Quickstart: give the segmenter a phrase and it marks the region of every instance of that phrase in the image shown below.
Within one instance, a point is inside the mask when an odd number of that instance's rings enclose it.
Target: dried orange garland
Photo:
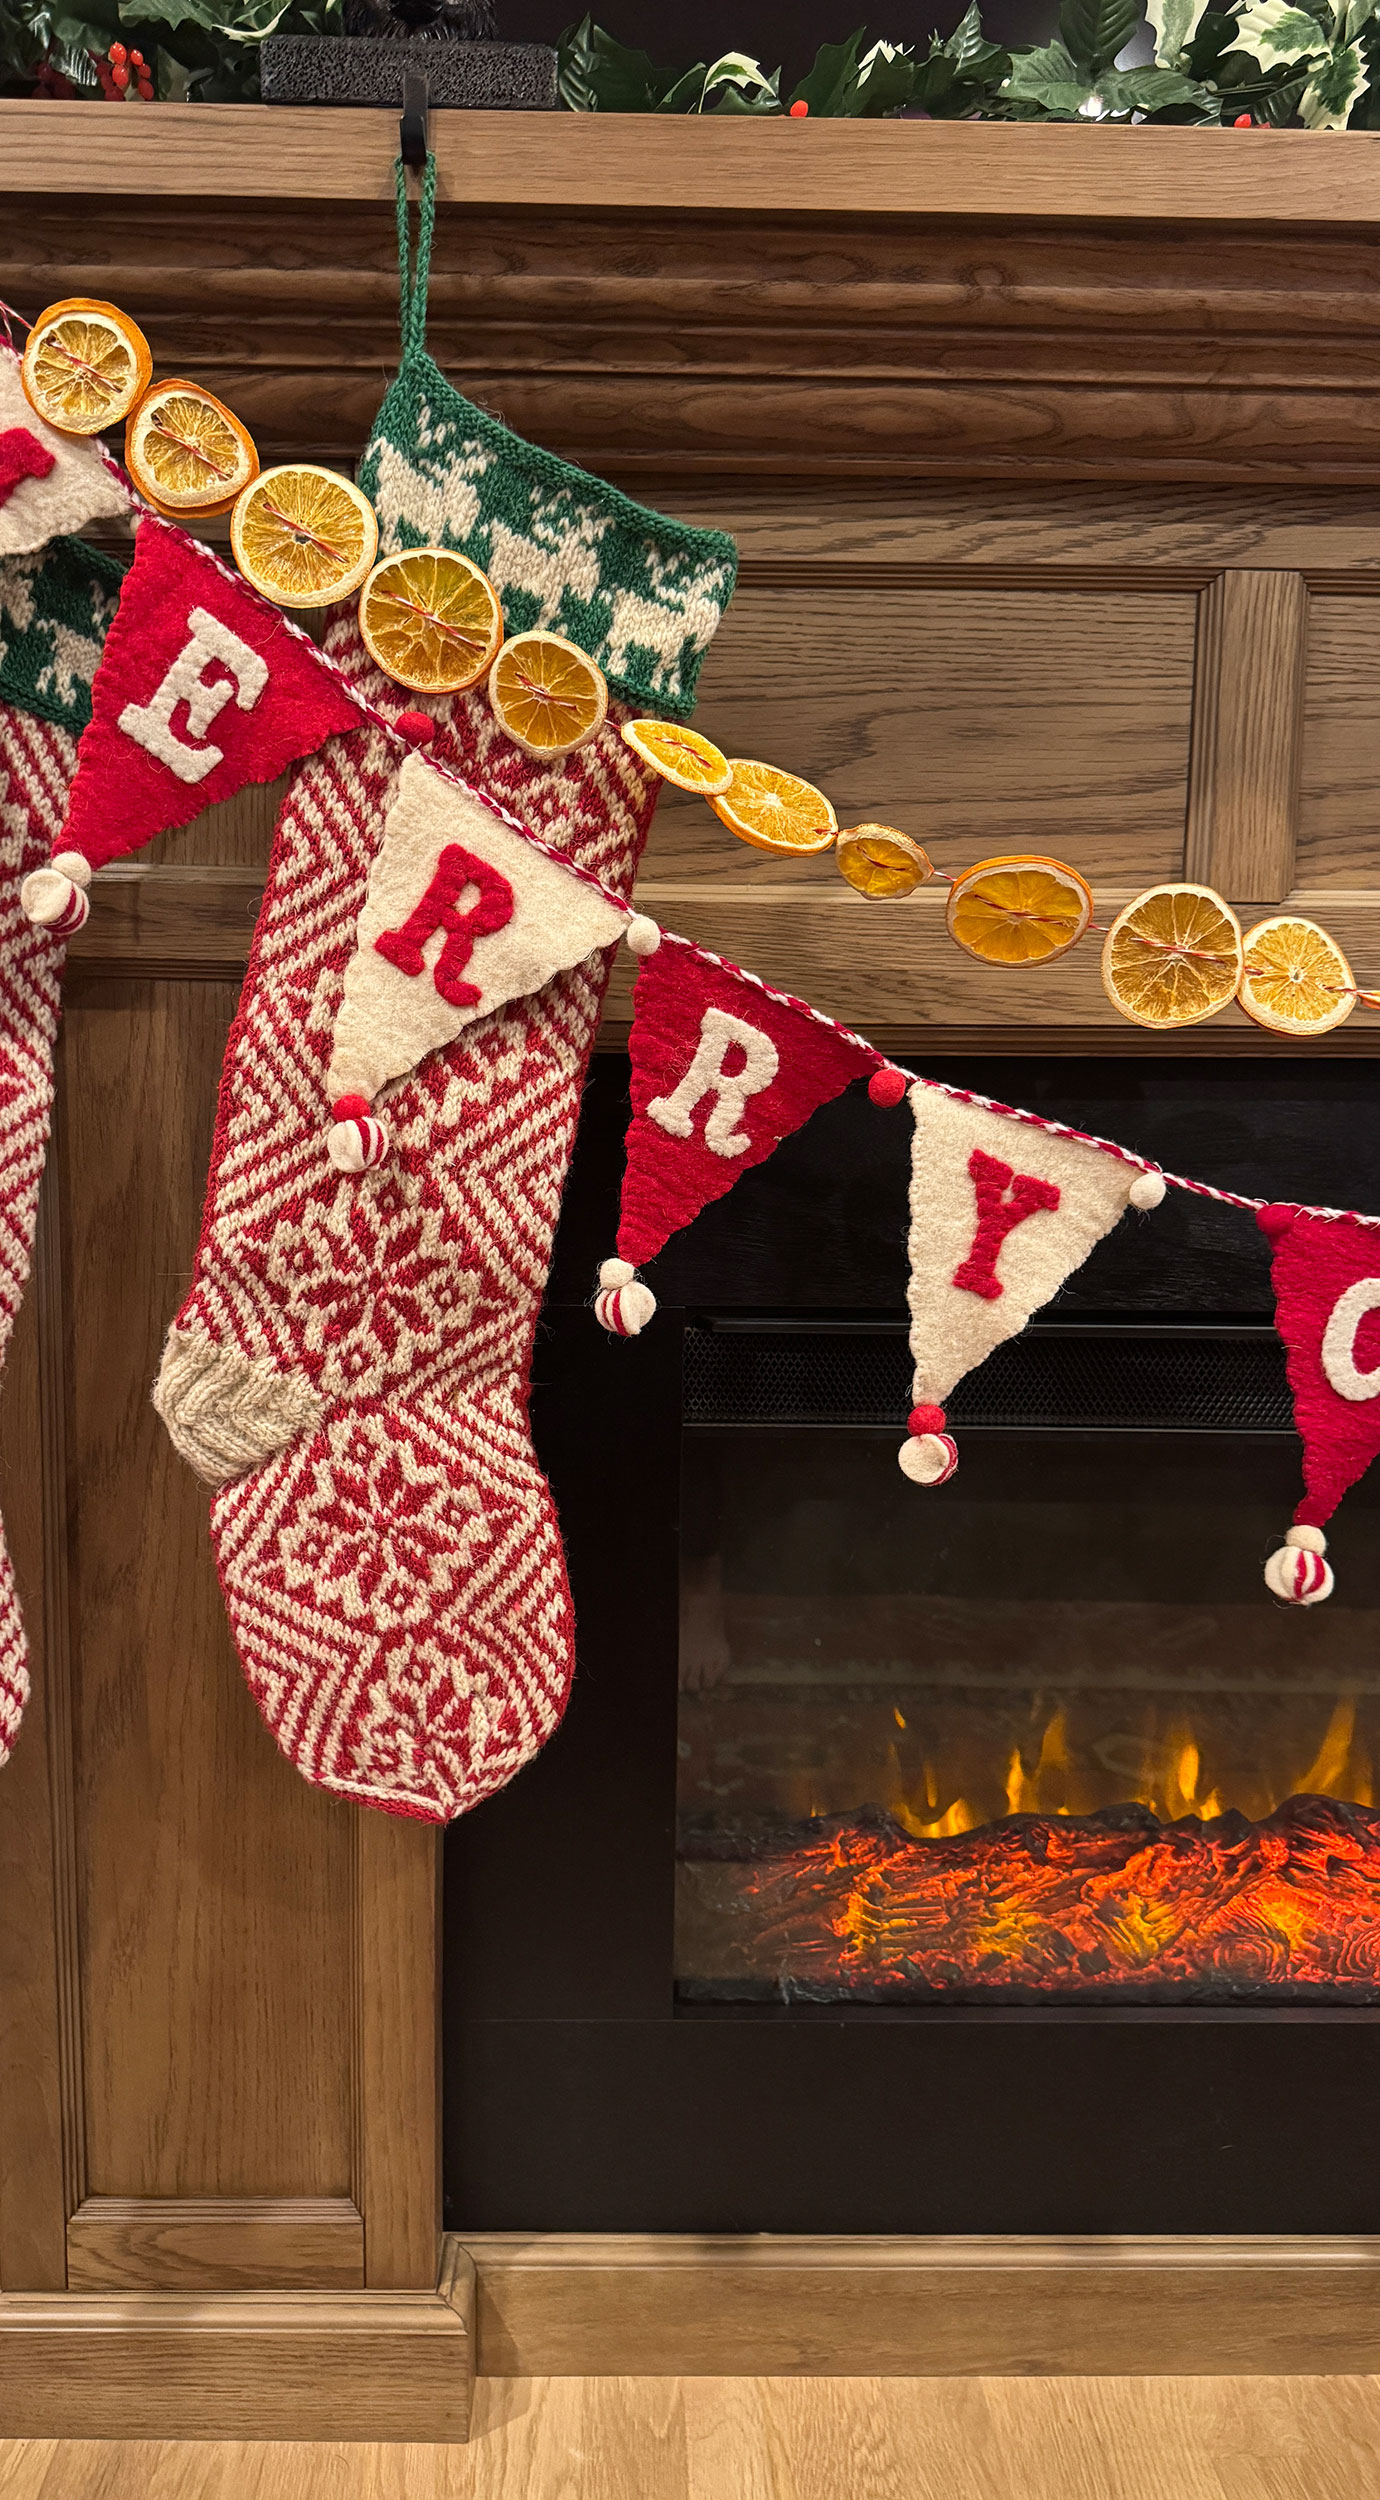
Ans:
[[[771,765],[728,758],[702,733],[643,718],[625,723],[622,735],[638,754],[675,787],[706,796],[723,823],[753,846],[787,856],[832,851],[845,881],[869,899],[900,899],[932,881],[949,886],[945,924],[954,942],[980,962],[1027,969],[1059,959],[1091,931],[1104,938],[1101,971],[1106,996],[1128,1020],[1162,1031],[1206,1020],[1234,1000],[1266,1030],[1297,1038],[1334,1030],[1359,1003],[1380,1011],[1380,996],[1357,986],[1342,948],[1314,922],[1285,912],[1257,924],[1244,939],[1235,914],[1212,888],[1186,882],[1147,889],[1122,910],[1110,927],[1094,920],[1092,890],[1076,869],[1041,854],[992,857],[952,878],[935,869],[922,847],[896,828],[869,823],[839,830],[832,803],[814,785]]]
[[[395,683],[437,697],[485,684],[498,725],[531,756],[555,761],[595,737],[608,713],[608,686],[595,661],[563,636],[540,628],[506,639],[501,599],[486,573],[457,551],[434,545],[379,558],[374,507],[352,482],[317,464],[294,463],[261,472],[254,440],[232,411],[195,381],[152,382],[152,355],[141,329],[114,304],[75,297],[49,306],[33,324],[20,366],[23,387],[37,413],[54,429],[86,436],[123,421],[127,467],[138,491],[155,510],[177,520],[229,512],[233,557],[261,594],[285,607],[317,607],[358,593],[360,632],[373,661]],[[623,722],[623,739],[665,782],[706,799],[722,823],[749,846],[784,857],[833,852],[843,879],[868,900],[900,900],[931,881],[947,885],[946,929],[959,948],[986,964],[1030,968],[1060,959],[1090,931],[1102,936],[1101,980],[1108,999],[1128,1021],[1165,1031],[1206,1020],[1234,1000],[1265,1030],[1297,1038],[1335,1030],[1359,1004],[1380,1011],[1380,996],[1356,985],[1344,952],[1319,924],[1284,911],[1242,933],[1237,916],[1213,888],[1184,881],[1145,889],[1106,926],[1094,920],[1092,889],[1075,869],[1043,854],[996,855],[951,878],[936,870],[921,845],[897,828],[870,822],[840,829],[829,797],[809,780],[755,759],[729,759],[703,732],[651,717]]]

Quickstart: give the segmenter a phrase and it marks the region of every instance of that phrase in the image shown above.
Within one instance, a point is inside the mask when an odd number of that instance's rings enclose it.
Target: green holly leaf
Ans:
[[[811,117],[832,117],[846,109],[842,101],[856,82],[859,60],[866,29],[861,27],[842,43],[820,46],[811,68],[795,89],[789,102],[806,102]]]
[[[779,69],[770,75],[764,73],[759,62],[743,53],[726,53],[711,65],[705,75],[699,111],[713,113],[746,114],[778,113],[780,109]]]
[[[1056,40],[1046,47],[1013,54],[1011,70],[1001,87],[1001,95],[1018,103],[1034,105],[1051,117],[1065,119],[1077,118],[1093,93],[1090,78],[1081,77],[1065,45]]]
[[[1208,8],[1208,0],[1146,0],[1146,15],[1155,39],[1155,59],[1157,63],[1172,68],[1176,67],[1194,39]]]
[[[1327,50],[1327,38],[1317,20],[1306,10],[1286,0],[1254,0],[1237,19],[1233,48],[1242,50],[1267,67],[1288,65]]]
[[[1306,126],[1313,130],[1342,130],[1346,125],[1353,105],[1369,86],[1369,77],[1358,46],[1354,43],[1336,49],[1314,70],[1301,98],[1298,109]]]
[[[1166,109],[1193,106],[1205,116],[1216,114],[1216,100],[1211,90],[1174,70],[1147,65],[1125,70],[1104,71],[1097,83],[1096,93],[1107,114],[1113,117],[1137,111],[1150,115]]]
[[[558,93],[561,103],[573,111],[649,112],[659,110],[673,89],[693,76],[702,89],[703,68],[696,73],[657,68],[646,53],[619,44],[588,16],[565,31],[558,40]],[[694,109],[690,104],[677,109]]]
[[[1078,69],[1094,74],[1110,65],[1135,33],[1141,21],[1140,0],[1063,0],[1059,21],[1059,36]]]

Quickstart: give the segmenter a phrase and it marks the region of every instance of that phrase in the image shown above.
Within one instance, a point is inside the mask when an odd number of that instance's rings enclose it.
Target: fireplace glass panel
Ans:
[[[1355,1488],[1332,1541],[1338,1589],[1325,1606],[1286,1610],[1269,1600],[1259,1573],[1298,1500],[1298,1452],[1278,1345],[1267,1327],[1048,1326],[1003,1349],[948,1402],[961,1460],[952,1482],[927,1492],[896,1467],[909,1379],[903,1331],[796,1320],[786,1326],[701,1322],[687,1329],[682,1511],[676,1973],[681,2004],[1380,2002],[1380,1816],[1373,1812],[1373,1763],[1380,1754],[1380,1559],[1368,1486]]]

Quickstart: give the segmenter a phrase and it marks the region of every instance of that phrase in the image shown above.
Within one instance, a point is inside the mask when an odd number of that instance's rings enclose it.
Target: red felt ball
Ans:
[[[369,1099],[355,1092],[339,1098],[333,1106],[333,1118],[337,1121],[367,1118],[372,1108]]]
[[[888,1066],[876,1070],[869,1080],[868,1091],[870,1100],[880,1107],[893,1107],[900,1103],[907,1093],[909,1081],[904,1071]]]
[[[920,1404],[912,1409],[908,1418],[908,1431],[915,1436],[944,1433],[945,1428],[945,1411],[941,1406],[930,1404]]]
[[[807,100],[803,99],[798,99],[789,106],[789,116],[793,118],[802,118],[808,116],[809,108]]]
[[[394,724],[397,731],[415,747],[429,743],[436,735],[437,723],[431,715],[418,711],[408,711],[398,716]]]

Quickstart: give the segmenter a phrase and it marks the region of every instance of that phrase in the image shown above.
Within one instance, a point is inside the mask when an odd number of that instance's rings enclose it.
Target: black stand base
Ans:
[[[401,108],[404,75],[409,71],[426,79],[430,108],[554,110],[557,102],[557,55],[546,45],[450,40],[274,35],[261,45],[261,91],[264,102],[277,104],[368,105]]]

